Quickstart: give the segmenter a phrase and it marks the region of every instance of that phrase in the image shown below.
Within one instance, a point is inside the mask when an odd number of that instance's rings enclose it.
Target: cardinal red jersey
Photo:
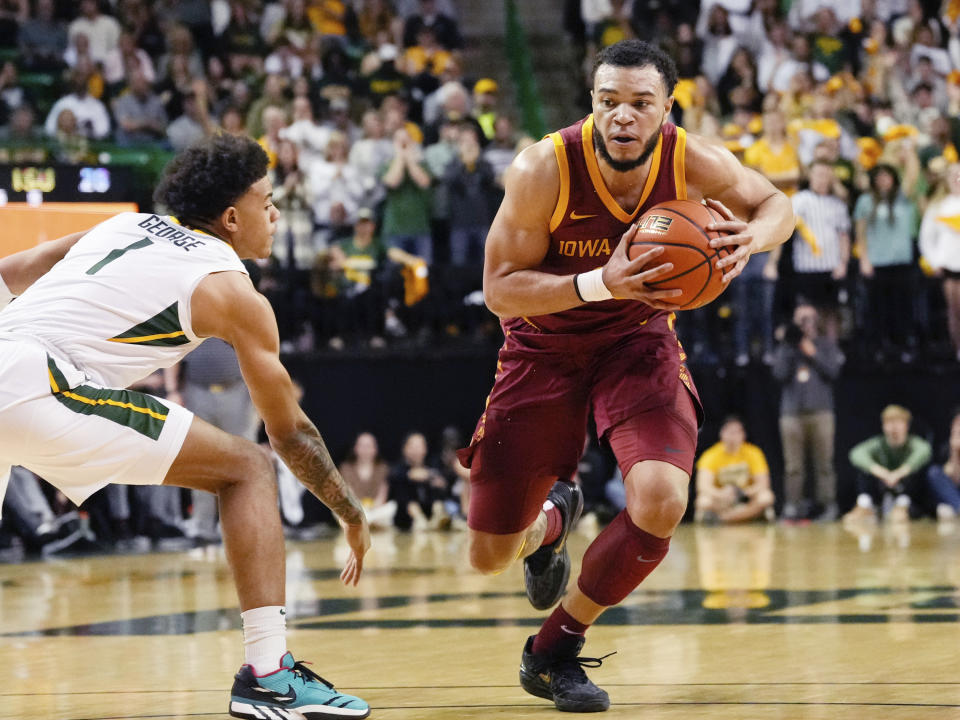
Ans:
[[[556,207],[550,221],[550,247],[542,263],[534,270],[559,275],[581,273],[603,266],[614,251],[623,233],[649,208],[663,201],[686,198],[684,163],[686,135],[684,130],[666,121],[662,126],[660,136],[653,152],[650,172],[637,207],[629,214],[620,207],[604,183],[594,149],[593,134],[593,115],[551,135],[560,172],[560,189]],[[611,300],[591,303],[562,312],[525,318],[510,318],[503,321],[504,329],[521,329],[526,322],[546,332],[577,333],[641,325],[660,312],[643,303],[630,300]]]

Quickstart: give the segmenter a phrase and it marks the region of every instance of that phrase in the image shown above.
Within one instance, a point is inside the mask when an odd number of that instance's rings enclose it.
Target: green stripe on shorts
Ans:
[[[48,357],[48,366],[52,394],[59,402],[72,411],[81,414],[99,416],[123,426],[128,427],[154,440],[158,439],[161,433],[169,411],[167,407],[152,397],[136,391],[96,388],[84,385],[69,388],[63,375],[56,366],[52,358]]]

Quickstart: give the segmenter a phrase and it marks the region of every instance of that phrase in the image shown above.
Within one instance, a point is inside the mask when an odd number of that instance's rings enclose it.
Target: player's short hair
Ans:
[[[609,65],[617,67],[642,67],[648,65],[653,65],[660,74],[668,96],[672,94],[678,79],[678,73],[675,63],[669,55],[656,45],[641,40],[631,39],[618,42],[601,49],[597,54],[590,77],[594,78],[597,70],[601,65]]]
[[[166,167],[154,195],[154,200],[164,205],[169,212],[188,224],[195,221],[212,222],[246,193],[251,186],[267,174],[268,158],[262,147],[250,137],[219,133],[190,146],[178,154]]]

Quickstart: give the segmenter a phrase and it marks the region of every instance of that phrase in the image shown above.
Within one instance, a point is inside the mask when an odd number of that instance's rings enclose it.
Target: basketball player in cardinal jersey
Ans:
[[[672,199],[705,200],[725,218],[709,227],[728,233],[710,244],[736,248],[717,264],[727,283],[739,274],[752,253],[769,250],[788,239],[795,223],[789,200],[760,174],[741,165],[729,151],[668,122],[678,72],[669,57],[651,44],[629,39],[602,50],[595,61],[591,115],[524,150],[507,173],[506,195],[487,237],[484,277],[485,302],[501,319],[505,339],[494,385],[469,447],[460,451],[461,462],[471,468],[470,559],[478,571],[495,574],[523,556],[528,597],[537,609],[551,608],[563,595],[571,569],[564,541],[583,508],[579,488],[564,481],[576,470],[590,412],[615,453],[626,485],[627,508],[588,546],[578,580],[522,652],[520,679],[525,691],[554,701],[559,710],[588,712],[608,709],[609,696],[588,679],[581,666],[597,664],[595,659],[580,657],[585,632],[607,607],[618,604],[654,570],[667,553],[672,533],[685,512],[701,405],[674,332],[670,301],[680,290],[652,289],[647,284],[668,273],[672,266],[657,260],[663,248],[652,248],[630,261],[626,252],[638,218],[653,204]]]
[[[284,543],[277,504],[275,473],[267,456],[256,444],[218,429],[173,402],[123,388],[161,368],[171,366],[207,337],[219,337],[234,346],[244,378],[275,450],[300,480],[338,515],[351,551],[341,577],[346,584],[356,584],[371,539],[362,506],[339,474],[317,429],[300,409],[292,381],[279,360],[277,322],[267,300],[255,290],[240,259],[268,257],[279,212],[272,202],[266,154],[254,140],[223,134],[187,149],[170,163],[156,195],[177,217],[124,212],[88,230],[0,260],[0,467],[0,500],[10,465],[20,464],[36,472],[78,504],[108,483],[175,485],[217,493],[226,554],[234,575],[242,613],[245,663],[235,677],[228,710],[234,717],[321,720],[367,717],[370,707],[361,699],[340,693],[286,651]]]

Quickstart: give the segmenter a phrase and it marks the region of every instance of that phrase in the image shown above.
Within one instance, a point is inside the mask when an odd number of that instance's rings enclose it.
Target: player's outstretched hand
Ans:
[[[710,246],[714,248],[729,247],[735,248],[733,252],[717,262],[717,268],[725,273],[722,279],[724,283],[728,283],[741,273],[755,249],[754,236],[747,230],[748,226],[746,222],[739,219],[720,201],[708,198],[704,201],[711,208],[719,212],[726,219],[708,224],[705,229],[719,231],[725,234],[710,241]]]
[[[371,542],[369,526],[364,516],[362,523],[358,524],[341,523],[347,543],[351,551],[340,577],[341,581],[348,586],[357,584],[362,572],[364,556],[369,549]]]
[[[629,247],[637,233],[637,227],[634,223],[622,236],[621,240],[603,269],[603,282],[615,298],[638,300],[658,309],[670,310],[676,308],[676,304],[667,301],[682,294],[681,289],[660,289],[649,287],[649,283],[673,270],[673,263],[658,263],[658,259],[665,249],[658,246],[652,247],[631,260],[628,256]]]

